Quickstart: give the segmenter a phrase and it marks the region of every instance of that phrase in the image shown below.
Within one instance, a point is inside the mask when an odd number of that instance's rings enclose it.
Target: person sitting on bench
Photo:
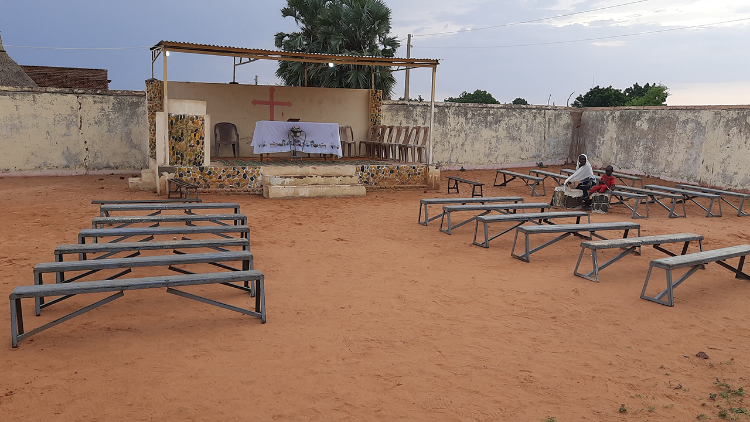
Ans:
[[[589,193],[604,193],[608,190],[612,190],[616,180],[614,176],[612,176],[613,168],[610,164],[605,169],[606,174],[602,175],[599,184],[593,187],[589,191]]]
[[[584,154],[580,154],[576,166],[576,171],[565,180],[564,185],[574,182],[580,182],[575,188],[582,190],[585,198],[588,198],[588,192],[597,182],[596,176],[594,175],[592,167],[586,155]]]

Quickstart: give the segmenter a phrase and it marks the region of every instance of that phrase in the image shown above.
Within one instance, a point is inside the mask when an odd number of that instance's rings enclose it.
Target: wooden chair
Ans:
[[[355,144],[353,136],[353,131],[351,126],[347,125],[339,125],[339,132],[341,143],[342,152],[342,156],[352,157],[352,149],[354,148]]]

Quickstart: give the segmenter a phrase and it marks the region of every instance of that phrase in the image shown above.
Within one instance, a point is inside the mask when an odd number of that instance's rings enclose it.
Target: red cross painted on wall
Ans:
[[[292,106],[292,102],[275,102],[274,99],[275,87],[269,87],[270,101],[260,100],[251,100],[252,105],[270,105],[270,120],[274,122],[274,112],[275,106],[288,106],[288,107]]]

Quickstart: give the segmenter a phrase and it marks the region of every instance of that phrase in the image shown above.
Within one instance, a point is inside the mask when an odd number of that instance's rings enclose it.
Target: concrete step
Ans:
[[[268,175],[264,174],[262,178],[262,184],[265,186],[298,186],[321,185],[355,185],[359,184],[358,176],[352,175]]]
[[[356,176],[356,166],[352,165],[341,165],[339,166],[263,166],[262,169],[262,174],[269,176]]]
[[[362,196],[366,196],[366,190],[364,186],[360,185],[330,185],[322,184],[314,185],[292,186],[268,185],[264,184],[263,189],[263,197],[271,199],[307,197],[339,197]]]

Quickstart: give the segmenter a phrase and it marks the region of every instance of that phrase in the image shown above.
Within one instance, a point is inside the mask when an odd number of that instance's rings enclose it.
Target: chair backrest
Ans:
[[[347,125],[340,125],[339,128],[339,135],[342,143],[352,143],[353,141],[353,131],[351,126]]]
[[[422,136],[421,143],[418,144],[421,146],[426,146],[429,136],[430,131],[430,127],[428,126],[423,126],[422,129]],[[419,139],[415,140],[418,141],[418,140]]]
[[[396,126],[396,131],[394,136],[393,137],[392,142],[395,144],[401,144],[404,133],[404,129],[406,129],[402,126]],[[408,132],[408,128],[406,128],[407,130]]]
[[[394,136],[398,136],[400,132],[400,127],[398,127],[398,132],[396,126],[387,126],[388,134],[387,132],[387,137],[384,137],[382,142],[387,143],[392,143]]]
[[[402,140],[402,145],[407,145],[411,143],[414,138],[415,140],[415,133],[418,133],[419,127],[419,126],[412,127],[406,126],[403,127],[404,132],[403,141]]]
[[[382,143],[384,142],[388,131],[388,126],[380,125],[376,127],[376,137],[374,141]]]
[[[221,142],[238,142],[239,137],[237,129],[235,124],[227,122],[221,122],[215,124],[214,129],[214,134],[216,141]]]

